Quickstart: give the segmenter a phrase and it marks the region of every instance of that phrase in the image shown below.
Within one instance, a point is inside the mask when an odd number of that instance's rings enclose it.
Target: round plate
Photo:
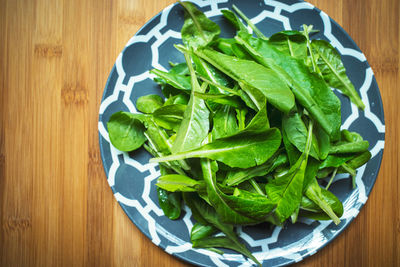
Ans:
[[[371,159],[367,164],[358,169],[356,180],[357,186],[354,190],[347,175],[337,175],[331,187],[333,193],[343,202],[344,210],[341,223],[337,226],[330,221],[317,221],[302,219],[294,225],[289,223],[283,228],[270,226],[266,224],[248,227],[239,227],[240,237],[256,258],[266,266],[279,266],[297,262],[319,250],[343,231],[357,215],[360,209],[364,205],[377,177],[383,153],[385,132],[383,108],[379,90],[372,71],[364,55],[346,32],[326,14],[307,2],[288,0],[272,1],[209,0],[205,1],[192,1],[210,18],[221,26],[222,37],[233,37],[235,32],[228,22],[221,16],[221,9],[231,8],[232,4],[237,5],[266,36],[282,30],[300,30],[302,24],[311,24],[320,31],[312,38],[328,40],[341,54],[349,77],[366,105],[365,110],[361,111],[345,97],[335,91],[342,103],[342,128],[358,132],[370,143]],[[255,263],[234,252],[229,251],[222,255],[203,249],[193,249],[190,240],[190,230],[194,223],[189,208],[185,207],[179,220],[172,221],[165,217],[158,204],[155,182],[160,174],[158,165],[148,163],[150,156],[144,149],[129,153],[124,153],[117,150],[110,144],[106,124],[111,114],[121,110],[135,112],[135,103],[138,97],[149,94],[161,94],[160,88],[153,80],[149,70],[153,68],[164,70],[169,68],[169,62],[184,62],[184,57],[172,45],[176,43],[181,43],[180,30],[183,24],[183,8],[176,3],[167,7],[144,25],[129,41],[117,59],[108,79],[101,102],[99,114],[99,137],[102,159],[108,182],[117,200],[133,223],[155,244],[174,256],[194,264],[204,266],[225,266],[250,265]]]

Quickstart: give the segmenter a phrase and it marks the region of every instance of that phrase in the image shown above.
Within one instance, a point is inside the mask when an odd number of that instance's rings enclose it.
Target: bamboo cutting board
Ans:
[[[0,0],[0,232],[0,266],[188,266],[154,245],[131,223],[114,198],[106,180],[99,153],[97,126],[99,105],[106,80],[117,56],[131,36],[148,20],[163,8],[174,1],[166,0],[25,0]],[[367,203],[358,216],[344,232],[325,248],[297,265],[300,266],[400,266],[400,202],[399,163],[400,118],[397,105],[400,99],[399,42],[400,5],[398,0],[336,0],[308,0],[343,26],[365,54],[374,72],[381,91],[385,111],[386,137],[385,152],[380,173]]]

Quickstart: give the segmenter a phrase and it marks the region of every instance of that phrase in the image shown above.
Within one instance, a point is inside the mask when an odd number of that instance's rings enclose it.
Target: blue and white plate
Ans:
[[[363,54],[348,34],[326,14],[307,2],[292,0],[241,1],[237,0],[195,0],[194,3],[210,18],[221,26],[223,37],[233,37],[234,31],[221,14],[221,10],[231,8],[232,4],[237,5],[266,36],[281,30],[300,30],[302,24],[311,24],[320,31],[314,38],[327,40],[338,50],[341,55],[349,77],[354,84],[366,106],[362,112],[345,97],[335,91],[342,103],[342,128],[359,132],[370,144],[372,159],[365,165],[358,169],[356,180],[357,188],[353,189],[348,175],[338,175],[331,187],[334,194],[343,202],[345,211],[338,226],[330,221],[301,220],[295,224],[287,224],[284,228],[271,226],[267,224],[248,227],[239,227],[240,237],[256,258],[266,266],[280,266],[297,262],[315,253],[341,233],[357,215],[361,208],[365,204],[377,177],[383,153],[385,133],[384,116],[380,93],[372,70]],[[180,30],[183,24],[183,8],[176,3],[167,7],[145,24],[129,41],[117,59],[108,79],[100,106],[98,127],[102,160],[109,184],[115,197],[134,224],[155,244],[167,252],[181,259],[200,266],[248,266],[255,263],[234,252],[229,251],[222,255],[203,249],[193,249],[190,240],[190,231],[194,223],[189,207],[185,207],[180,220],[172,221],[165,217],[158,203],[155,183],[160,174],[158,165],[148,163],[150,156],[144,149],[129,153],[120,152],[111,145],[107,131],[106,124],[111,114],[120,110],[136,112],[135,103],[138,97],[149,94],[162,94],[149,71],[153,68],[168,70],[170,62],[185,62],[183,57],[172,45],[181,42]]]

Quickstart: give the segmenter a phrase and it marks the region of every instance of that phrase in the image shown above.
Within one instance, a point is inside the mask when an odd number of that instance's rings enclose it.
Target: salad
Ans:
[[[149,71],[154,75],[164,97],[157,95],[141,96],[136,103],[136,109],[141,113],[118,112],[113,114],[107,124],[111,143],[120,151],[131,151],[144,147],[153,157],[150,162],[159,163],[161,175],[157,182],[158,203],[167,217],[173,220],[180,219],[182,201],[189,207],[196,222],[191,231],[192,247],[209,249],[217,253],[223,253],[222,248],[235,250],[261,265],[240,240],[235,230],[236,225],[252,225],[266,222],[281,226],[287,223],[295,223],[300,216],[318,220],[331,220],[338,225],[343,212],[342,202],[328,190],[336,173],[348,173],[354,188],[357,168],[363,165],[370,159],[369,144],[359,133],[341,130],[341,103],[333,88],[345,95],[360,109],[364,109],[364,105],[347,75],[339,53],[325,40],[312,40],[313,26],[303,25],[302,31],[282,31],[267,37],[234,5],[232,10],[222,10],[222,15],[236,28],[236,36],[232,38],[220,38],[220,27],[189,2],[180,2],[185,11],[185,20],[181,33],[183,44],[174,45],[184,56],[186,62],[172,63],[169,72],[155,69]]]

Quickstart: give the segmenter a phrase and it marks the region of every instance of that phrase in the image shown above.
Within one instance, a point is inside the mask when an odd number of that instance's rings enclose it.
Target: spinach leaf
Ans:
[[[253,257],[247,249],[239,240],[236,234],[233,229],[233,225],[229,224],[223,223],[213,207],[209,205],[204,201],[198,197],[196,193],[184,193],[184,199],[187,204],[191,209],[194,217],[197,221],[205,225],[209,224],[217,228],[222,231],[231,242],[237,246],[243,248],[241,253],[242,253],[252,259],[258,264],[260,264]]]
[[[331,218],[324,213],[324,212],[320,207],[307,197],[303,196],[301,204],[301,209],[305,211],[309,211],[307,213],[303,212],[300,214],[303,216],[314,219],[321,220],[330,220]],[[343,206],[339,199],[332,193],[329,191],[322,188],[321,189],[321,193],[322,197],[327,204],[331,207],[333,212],[335,213],[337,217],[341,217],[342,216],[344,211]]]
[[[266,197],[262,195],[241,190],[236,188],[233,193],[233,195],[227,195],[220,190],[216,182],[215,174],[218,168],[215,162],[213,162],[208,159],[201,159],[201,164],[203,171],[203,177],[207,185],[207,190],[209,199],[224,222],[237,224],[238,223],[246,224],[253,223],[264,220],[267,215],[272,211],[275,206],[273,202]]]
[[[146,128],[145,134],[148,140],[150,145],[158,152],[163,154],[167,154],[167,155],[171,153],[171,148],[172,144],[170,143],[168,134],[155,123],[154,120],[150,119],[146,122]]]
[[[319,169],[320,163],[321,165],[320,161],[317,160],[312,158],[309,158],[305,172],[305,174],[303,184],[303,195],[311,182],[312,183],[317,175]]]
[[[196,48],[208,45],[212,41],[220,35],[220,29],[218,25],[206,17],[203,12],[197,9],[192,3],[188,2],[178,2],[184,7],[185,11],[185,21],[181,31],[182,40],[185,45],[191,47]]]
[[[141,121],[144,115],[138,114],[133,114],[128,112],[124,112],[120,111],[113,114],[110,118],[107,124],[108,131],[111,143],[119,150],[124,151],[132,151],[137,149],[143,145],[146,140],[144,133],[146,129]]]
[[[177,131],[178,130],[183,119],[184,113],[186,109],[186,105],[178,104],[172,104],[165,106],[161,107],[154,111],[153,116],[155,122],[160,126],[166,129],[171,130]]]
[[[250,192],[248,191],[235,188],[233,195],[229,195],[221,193],[221,197],[230,208],[242,215],[260,222],[265,221],[270,214],[273,210],[275,208],[276,204],[264,195],[257,193]]]
[[[229,172],[224,182],[225,185],[232,186],[237,185],[251,178],[256,177],[263,176],[271,172],[278,167],[283,165],[287,163],[288,161],[286,154],[280,153],[272,157],[266,162],[258,166],[253,167],[245,169],[235,169]]]
[[[221,38],[217,39],[215,47],[221,52],[227,55],[233,56],[235,55],[232,49],[232,44],[236,43],[235,39],[231,38]]]
[[[310,72],[308,68],[303,62],[285,54],[279,51],[265,40],[253,38],[251,35],[241,33],[235,37],[238,42],[243,45],[256,61],[272,70],[279,78],[287,83],[291,88],[298,102],[307,109],[313,119],[315,119],[330,136],[334,140],[338,139],[341,121],[340,110],[340,101],[327,85],[324,80],[317,75]]]
[[[323,161],[319,167],[321,169],[329,167],[339,167],[344,163],[345,163],[349,160],[355,157],[355,155],[353,154],[337,154],[333,155],[328,155],[328,157]]]
[[[168,174],[162,176],[158,178],[156,185],[160,188],[161,188],[170,192],[174,192],[178,191],[183,192],[194,192],[200,189],[204,184],[200,181],[195,180],[186,176],[177,174]]]
[[[221,94],[217,93],[217,94],[195,92],[195,96],[201,98],[201,99],[224,105],[229,105],[230,107],[237,108],[241,109],[244,105],[240,98],[235,95],[231,95]],[[213,108],[216,110],[221,106],[219,105],[218,105]]]
[[[189,96],[187,94],[183,94],[181,93],[170,97],[165,101],[164,106],[176,104],[187,105],[189,101]]]
[[[324,160],[328,156],[330,147],[331,146],[330,142],[330,138],[329,136],[322,128],[318,123],[316,123],[314,129],[315,129],[314,132],[316,138],[316,142],[318,143],[319,152],[319,156],[320,160]]]
[[[307,129],[299,113],[295,112],[291,112],[291,113],[283,115],[282,120],[282,127],[284,130],[288,139],[300,152],[304,152],[305,150],[307,138]],[[313,145],[312,144],[309,155],[316,159],[319,159],[318,152],[318,147]],[[313,137],[313,142],[315,139]]]
[[[213,66],[198,57],[193,53],[191,53],[191,56],[195,65],[196,69],[196,73],[201,76],[212,82],[212,84],[209,84],[210,88],[209,93],[211,94],[216,93],[223,94],[227,94],[227,92],[222,89],[221,90],[221,86],[225,87],[229,86],[230,82],[230,78],[229,78]]]
[[[144,113],[148,113],[148,114],[152,113],[157,109],[163,106],[164,102],[164,100],[158,95],[146,95],[138,98],[136,102],[136,106],[137,110]]]
[[[216,232],[217,230],[214,226],[210,225],[204,225],[200,223],[195,223],[192,228],[190,238],[192,242],[196,240],[198,240],[206,238],[210,236]]]
[[[353,169],[356,169],[360,167],[369,161],[371,157],[371,153],[368,151],[366,151],[359,154],[355,157],[346,162],[347,166]],[[338,172],[340,173],[344,170],[340,168]]]
[[[267,112],[265,98],[264,99],[264,103],[262,103],[259,110],[246,127],[245,130],[248,131],[260,131],[267,130],[269,127],[270,129],[269,120],[267,114]]]
[[[262,164],[272,156],[279,147],[281,140],[281,136],[279,130],[275,128],[271,128],[266,130],[258,132],[252,131],[243,131],[231,136],[217,139],[210,143],[193,150],[162,157],[150,159],[150,162],[162,162],[174,160],[179,160],[189,158],[207,158],[219,161],[231,167],[247,168]]]
[[[161,188],[157,188],[157,193],[160,207],[161,207],[164,213],[169,219],[174,220],[178,219],[181,213],[181,193],[175,192],[176,193],[169,192]]]
[[[259,90],[256,88],[242,82],[238,83],[242,90],[238,91],[241,98],[246,104],[246,105],[255,110],[258,111],[265,105],[266,99],[265,95]]]
[[[365,140],[366,141],[360,141],[345,143],[337,145],[333,145],[330,147],[329,154],[348,153],[354,153],[363,152],[367,150],[369,146],[369,142]]]
[[[233,12],[229,10],[221,10],[221,12],[226,19],[239,31],[243,31],[247,32],[247,28],[246,27],[237,15]]]
[[[359,134],[355,132],[351,132],[347,130],[342,130],[341,133],[342,139],[346,140],[348,142],[354,142],[363,141],[363,139],[360,134]]]
[[[282,140],[287,154],[290,165],[291,166],[293,166],[301,156],[301,152],[290,142],[287,136],[285,129],[282,129]]]
[[[238,123],[239,130],[244,130],[246,125],[246,115],[248,112],[246,108],[241,108],[243,109],[236,109],[236,111],[237,115],[236,115]]]
[[[186,174],[181,167],[178,162],[164,162],[166,163],[161,163],[159,164],[161,173],[161,175],[164,175],[170,173],[172,171],[178,174],[185,175],[187,175]],[[150,146],[145,143],[143,146],[152,156],[157,157],[161,156],[162,154],[155,149],[151,144],[149,141]],[[165,171],[168,170],[168,172]]]
[[[333,221],[337,226],[340,222],[340,220],[333,210],[331,204],[327,201],[325,200],[324,195],[322,192],[322,188],[319,185],[316,179],[314,179],[308,186],[305,192],[305,195],[321,208]]]
[[[297,161],[289,170],[286,174],[278,178],[272,179],[268,182],[265,189],[268,196],[273,201],[278,205],[275,210],[275,214],[281,224],[296,211],[300,205],[301,200],[303,191],[303,184],[308,157],[310,151],[312,139],[312,127],[314,123],[310,122],[307,136],[307,140],[305,150]]]
[[[181,74],[165,72],[157,69],[152,69],[154,70],[150,70],[150,73],[155,74],[160,79],[164,82],[172,86],[177,89],[185,91],[186,91],[188,94],[191,89],[190,77]]]
[[[237,212],[230,207],[224,198],[225,194],[217,187],[215,172],[216,173],[218,169],[216,162],[208,159],[201,159],[200,162],[202,168],[203,174],[203,178],[207,186],[207,191],[209,200],[212,205],[215,209],[219,216],[222,222],[232,224],[253,224],[258,222],[250,218],[242,215]]]
[[[172,145],[168,137],[167,133],[156,124],[152,119],[147,119],[146,124],[147,129],[145,132],[145,136],[146,136],[150,146],[157,152],[157,156],[162,156],[171,154]],[[169,164],[175,168],[181,167],[185,170],[189,170],[190,168],[184,160],[181,160],[176,162],[169,162]],[[177,172],[181,174],[181,172]]]
[[[301,32],[295,31],[282,31],[272,35],[269,39],[269,43],[281,52],[296,58],[304,60],[307,58],[307,47],[306,38]]]
[[[189,71],[188,67],[186,63],[182,63],[174,64],[170,62],[169,62],[172,67],[169,71],[169,73],[174,74],[185,75],[189,75]]]
[[[218,247],[227,248],[238,252],[246,256],[254,261],[257,265],[261,266],[261,264],[248,250],[243,244],[232,242],[232,240],[226,237],[222,236],[219,236],[215,237],[209,237],[193,241],[193,247],[196,248],[211,248]]]
[[[235,39],[232,38],[228,39],[224,39],[220,38],[217,42],[216,47],[218,50],[227,55],[231,56],[235,56],[238,58],[243,59],[252,60],[252,58],[242,46],[237,43]]]
[[[294,107],[294,97],[292,93],[285,83],[277,77],[274,72],[253,61],[241,59],[223,54],[213,50],[208,49],[196,50],[195,54],[202,58],[235,80],[256,88],[261,91],[272,105],[284,112],[288,112]]]
[[[230,106],[226,105],[223,105],[218,108],[213,117],[213,124],[212,135],[213,139],[216,139],[232,135],[238,132],[239,130],[235,115],[236,115],[235,109]]]
[[[365,106],[356,90],[355,90],[354,86],[346,74],[346,71],[342,62],[340,55],[332,45],[327,42],[323,40],[312,40],[312,47],[313,51],[318,54],[317,64],[321,71],[324,79],[330,86],[339,90],[344,94],[349,97],[351,101],[361,109],[365,109]]]

